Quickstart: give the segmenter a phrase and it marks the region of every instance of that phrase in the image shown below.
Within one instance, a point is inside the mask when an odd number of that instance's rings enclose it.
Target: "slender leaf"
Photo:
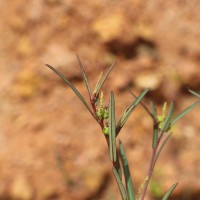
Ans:
[[[194,91],[189,89],[188,91],[194,95],[200,98],[200,93]]]
[[[174,110],[174,102],[172,102],[170,106],[169,111],[164,121],[164,123],[162,127],[161,132],[164,132],[168,130],[171,124],[170,124]]]
[[[114,94],[112,91],[110,95],[109,110],[109,139],[110,155],[110,159],[115,162],[116,160],[116,134],[115,117],[115,109]]]
[[[154,121],[155,121],[153,114],[152,114],[147,106],[141,101],[140,102],[140,103],[145,110],[150,116],[150,118],[151,116]],[[129,91],[131,95],[135,97],[136,98],[138,97],[133,93],[134,92]]]
[[[45,65],[49,68],[55,73],[62,79],[66,82],[64,83],[67,83],[74,92],[82,102],[89,111],[94,118],[95,118],[95,117],[90,107],[86,101],[83,97],[71,82],[64,76],[54,68],[51,66],[47,64]]]
[[[171,186],[171,187],[166,193],[162,199],[163,200],[168,200],[169,197],[176,187],[177,187],[178,183],[176,183]]]
[[[127,200],[126,192],[122,182],[120,178],[118,172],[117,174],[117,170],[113,167],[113,169],[112,170],[115,177],[117,183],[120,190],[121,196],[123,200]]]
[[[165,145],[168,141],[173,133],[170,133],[165,139],[158,150],[154,160],[154,166],[161,152]]]
[[[157,144],[158,138],[158,128],[157,124],[154,124],[153,127],[153,135],[152,144],[152,148],[155,148]]]
[[[128,163],[125,152],[123,145],[121,141],[119,141],[120,149],[120,151],[122,162],[124,174],[126,186],[126,190],[128,194],[128,200],[135,200],[135,195],[132,183],[132,181],[131,177]]]
[[[110,96],[109,105],[109,120],[108,118],[109,124],[109,148],[110,160],[113,161],[113,152],[112,137],[112,126],[111,128],[112,123],[112,119],[111,115],[112,111],[111,102],[111,98]]]
[[[103,74],[103,72],[101,72],[98,79],[93,93],[97,95],[98,95],[97,90],[99,91],[99,88],[101,84],[101,78]]]
[[[200,100],[199,100],[184,110],[179,114],[175,117],[173,119],[171,122],[171,126],[172,126],[180,119],[190,111],[194,108],[200,104]]]
[[[77,58],[79,65],[79,66],[81,70],[84,81],[89,95],[89,96],[91,100],[91,93],[92,95],[91,90],[91,89],[86,75],[82,64],[80,58],[78,54],[77,53]]]
[[[157,111],[155,106],[153,102],[151,100],[152,113],[154,121],[153,128],[153,135],[152,148],[155,148],[157,144],[158,136],[158,131],[157,116]]]
[[[122,180],[122,172],[119,160],[118,156],[117,155],[116,164],[116,169],[121,180]]]
[[[105,76],[102,81],[101,81],[99,86],[97,87],[96,94],[98,94],[102,87],[108,76],[114,67],[116,63],[116,60],[111,66],[107,72]]]
[[[121,129],[124,125],[133,111],[140,102],[142,99],[146,94],[149,90],[149,88],[147,89],[145,89],[133,102],[125,111],[123,115],[120,119],[117,125],[116,134],[117,135],[118,135]]]
[[[146,94],[150,89],[151,88],[148,88],[144,90],[135,100],[135,106],[137,106]]]

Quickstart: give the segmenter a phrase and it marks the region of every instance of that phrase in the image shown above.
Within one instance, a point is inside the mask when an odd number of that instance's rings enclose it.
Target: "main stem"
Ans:
[[[97,97],[98,98],[96,94],[94,94],[92,98],[90,94],[89,97],[90,95],[90,102],[92,107],[93,113],[93,115],[96,120],[99,124],[102,130],[103,130],[104,126],[104,122],[102,118],[101,120],[99,119],[98,118],[96,114],[97,110],[95,103]],[[117,170],[117,166],[118,164],[116,163],[119,163],[119,158],[117,153],[117,161],[112,161],[112,162],[113,167]],[[109,148],[109,137],[106,135],[104,135],[108,146],[108,150]],[[120,129],[118,132],[119,134]]]

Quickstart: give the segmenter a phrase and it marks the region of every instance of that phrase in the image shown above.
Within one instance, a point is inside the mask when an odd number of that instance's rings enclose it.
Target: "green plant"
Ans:
[[[152,176],[154,169],[156,163],[161,152],[163,148],[170,138],[172,134],[171,129],[176,123],[180,119],[187,113],[194,108],[200,104],[200,99],[176,116],[174,116],[174,105],[173,101],[170,105],[168,112],[167,111],[167,105],[168,104],[164,103],[161,115],[158,115],[155,105],[152,101],[151,104],[151,111],[147,106],[142,103],[142,100],[149,90],[148,88],[141,92],[141,93],[138,97],[132,93],[134,99],[130,106],[125,110],[118,123],[116,123],[115,116],[115,101],[114,94],[111,90],[110,95],[109,106],[104,106],[103,92],[100,92],[108,76],[114,67],[116,62],[111,66],[103,78],[102,77],[103,73],[101,73],[98,80],[95,88],[93,92],[90,87],[84,68],[78,55],[77,57],[81,72],[89,95],[90,105],[87,102],[72,83],[64,76],[50,65],[45,65],[48,67],[67,83],[81,101],[85,106],[92,116],[100,126],[106,140],[109,150],[110,159],[112,162],[112,170],[120,191],[123,200],[144,200],[149,182]],[[117,152],[117,148],[116,139],[126,122],[138,104],[141,104],[147,112],[151,117],[153,121],[152,148],[152,154],[149,167],[148,173],[145,179],[141,185],[139,190],[136,195],[135,190],[133,187],[128,163],[124,147],[121,141],[119,141],[119,153]],[[170,195],[179,183],[174,183],[166,193],[162,199],[163,200],[167,200]],[[188,90],[194,95],[200,98],[200,94],[191,90]],[[122,177],[124,177],[124,183]]]

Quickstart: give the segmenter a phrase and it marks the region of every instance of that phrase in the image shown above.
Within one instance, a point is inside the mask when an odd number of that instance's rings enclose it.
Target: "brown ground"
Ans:
[[[153,88],[145,101],[149,105],[149,96],[157,103],[159,109],[165,100],[169,102],[173,99],[176,103],[176,113],[197,100],[187,92],[187,87],[198,91],[200,87],[200,25],[200,4],[199,0],[144,1],[140,0],[126,0],[122,1],[114,0],[32,0],[4,1],[0,0],[0,71],[1,75],[0,98],[0,199],[39,200],[53,199],[78,200],[119,200],[120,196],[115,182],[111,173],[111,165],[105,141],[97,124],[72,92],[61,80],[43,65],[47,62],[64,73],[78,88],[83,95],[87,97],[74,52],[78,52],[82,59],[93,86],[101,70],[106,68],[117,58],[117,65],[104,88],[105,102],[108,102],[109,91],[113,90],[116,94],[117,119],[132,100],[127,88],[138,94],[145,87]],[[172,199],[183,200],[200,199],[200,159],[199,154],[200,136],[199,107],[185,117],[177,125],[174,130],[175,134],[167,146],[155,170],[155,175],[149,189],[148,199],[153,199],[162,194],[175,182],[180,183]],[[124,128],[120,136],[125,146],[136,191],[145,177],[150,157],[151,147],[151,132],[152,122],[143,109],[139,106]]]

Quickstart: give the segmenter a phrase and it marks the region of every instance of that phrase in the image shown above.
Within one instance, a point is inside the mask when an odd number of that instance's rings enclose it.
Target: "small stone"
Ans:
[[[138,22],[140,23],[135,24],[134,28],[133,26],[134,30],[138,36],[146,40],[151,40],[151,42],[154,38],[153,37],[153,30],[151,26],[147,23],[143,22]]]
[[[122,14],[118,13],[113,13],[115,14],[110,14],[102,17],[98,19],[94,22],[92,26],[92,30],[98,35],[103,42],[108,42],[118,38],[122,35],[123,29],[123,25],[125,20]]]
[[[200,83],[200,79],[199,66],[198,64],[195,64],[191,62],[187,62],[187,61],[183,63],[181,63],[178,67],[178,73],[181,78],[181,83],[188,86],[189,87],[194,87],[194,88],[198,87]]]
[[[81,78],[81,75],[80,70],[78,66],[78,62],[77,62],[75,54],[73,54],[70,50],[66,48],[61,45],[56,44],[52,43],[54,44],[50,44],[47,48],[48,48],[46,52],[42,57],[42,61],[45,63],[49,64],[55,68],[67,77],[69,80],[75,78]],[[48,73],[53,75],[52,78],[56,78],[57,81],[57,76],[56,76],[49,71],[51,70],[47,70],[50,72]]]
[[[112,81],[112,86],[115,90],[116,89],[120,91],[123,91],[131,85],[131,80],[132,82],[131,78],[126,76],[127,75],[122,74],[118,73],[120,74],[116,74],[114,79]]]
[[[26,18],[32,21],[32,22],[36,22],[41,20],[42,18],[43,13],[44,15],[44,2],[43,0],[39,0],[35,1],[36,0],[30,0],[29,2],[28,0],[26,7],[27,5],[27,9]]]
[[[136,76],[135,80],[134,80],[137,87],[141,88],[145,88],[149,87],[153,90],[157,89],[161,83],[162,82],[162,78],[160,74],[156,73],[152,73],[152,72],[150,73],[143,73]]]
[[[33,189],[30,184],[29,184],[27,179],[23,176],[20,176],[16,178],[13,183],[11,187],[10,193],[12,198],[14,199],[21,200],[29,200],[33,199],[33,193],[34,195]]]

